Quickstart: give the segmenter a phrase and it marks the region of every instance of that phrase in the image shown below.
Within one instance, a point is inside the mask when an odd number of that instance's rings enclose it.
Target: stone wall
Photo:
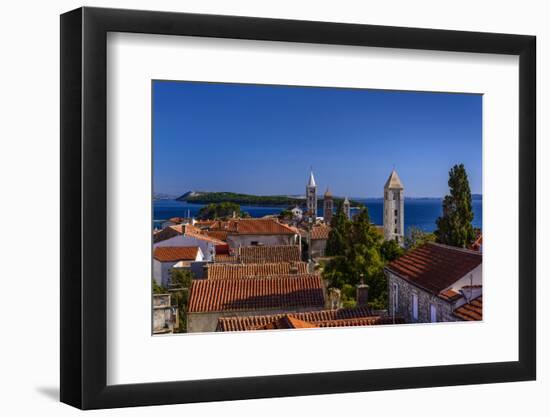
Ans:
[[[432,294],[417,287],[403,279],[385,270],[388,281],[388,314],[403,317],[406,323],[430,323],[430,305],[435,305],[437,322],[460,321],[452,314],[453,308],[452,303],[446,301]],[[414,320],[413,313],[413,293],[418,297],[418,317]],[[397,285],[398,292],[397,303],[397,308],[394,310],[394,303],[395,285]]]

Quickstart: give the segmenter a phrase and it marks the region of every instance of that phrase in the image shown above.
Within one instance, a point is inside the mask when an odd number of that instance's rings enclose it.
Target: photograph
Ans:
[[[155,334],[287,330],[364,326],[448,323],[483,321],[482,132],[483,94],[206,82],[178,80],[152,80],[152,92],[152,330]]]

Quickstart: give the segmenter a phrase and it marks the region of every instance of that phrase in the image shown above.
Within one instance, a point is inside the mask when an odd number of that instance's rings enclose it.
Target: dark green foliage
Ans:
[[[177,307],[179,319],[179,328],[174,330],[177,332],[186,332],[187,322],[187,308],[190,288],[192,281],[192,275],[189,270],[179,269],[171,269],[170,273],[171,277],[171,284],[168,292],[171,294],[171,302],[173,306]]]
[[[472,198],[467,174],[463,164],[456,165],[450,170],[448,183],[450,190],[450,195],[445,196],[443,203],[443,215],[436,220],[437,228],[435,234],[438,242],[449,245],[463,248],[471,244],[475,236],[472,221],[474,217],[472,206]]]
[[[287,209],[283,210],[279,213],[278,218],[282,220],[292,220],[294,216],[292,211],[290,210],[292,209]]]
[[[226,219],[230,218],[234,215],[237,217],[249,217],[248,213],[244,212],[241,212],[239,205],[231,202],[221,202],[223,203],[215,204],[213,203],[203,207],[200,210],[197,217],[202,220],[207,219]]]
[[[190,195],[187,193],[177,198],[176,201],[186,201],[191,203],[208,204],[213,203],[230,202],[241,205],[266,206],[299,206],[305,204],[305,199],[303,198],[283,196],[261,196],[228,192],[199,192],[194,195]],[[352,206],[362,206],[361,203],[351,201]],[[334,202],[340,202],[344,200],[340,198],[334,198]],[[319,204],[322,205],[323,199],[319,199]]]
[[[327,244],[327,255],[333,256],[324,267],[323,276],[328,282],[330,287],[339,288],[342,293],[342,300],[345,306],[352,306],[355,302],[355,286],[360,283],[362,276],[365,283],[369,285],[369,304],[375,308],[384,308],[387,304],[387,282],[383,272],[383,267],[386,260],[381,252],[382,240],[379,234],[371,223],[367,208],[363,208],[352,221],[348,220],[340,206],[331,222],[331,230]]]
[[[394,239],[382,242],[380,249],[380,252],[385,262],[390,262],[398,258],[403,254],[404,250]]]
[[[163,294],[167,293],[167,290],[163,287],[157,284],[157,283],[153,278],[152,280],[152,284],[153,294]]]
[[[405,237],[405,248],[408,250],[413,249],[426,243],[431,242],[436,242],[436,235],[433,233],[427,233],[423,231],[419,228],[415,226],[411,226],[408,231],[407,235]]]
[[[327,256],[335,256],[344,255],[348,244],[347,239],[349,238],[351,225],[352,222],[348,219],[343,210],[342,204],[338,204],[337,209],[331,220],[331,229],[328,238],[325,252]]]

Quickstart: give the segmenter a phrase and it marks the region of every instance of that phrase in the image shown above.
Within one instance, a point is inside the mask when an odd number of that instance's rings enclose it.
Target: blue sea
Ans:
[[[441,215],[442,209],[442,199],[431,199],[406,199],[404,203],[404,209],[405,227],[406,231],[412,226],[417,227],[427,232],[431,232],[435,230],[436,226],[436,219]],[[171,200],[155,200],[153,204],[154,214],[154,226],[159,227],[162,222],[172,217],[178,217],[196,216],[203,204],[195,204]],[[383,221],[383,200],[379,199],[365,199],[355,198],[352,200],[364,203],[368,208],[371,220],[373,223],[381,225]],[[253,217],[257,218],[272,214],[277,214],[285,208],[281,207],[273,207],[241,206],[241,210],[247,212]],[[474,215],[473,226],[482,229],[482,200],[472,200]],[[319,208],[318,215],[322,217],[322,208]],[[352,209],[352,214],[356,210]]]

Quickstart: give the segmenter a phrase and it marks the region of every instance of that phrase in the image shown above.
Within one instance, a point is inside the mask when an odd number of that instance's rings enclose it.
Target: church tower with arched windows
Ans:
[[[384,215],[383,220],[384,238],[388,240],[392,239],[397,241],[400,245],[404,243],[404,188],[397,173],[394,169],[390,175],[384,187]]]
[[[310,171],[310,177],[307,185],[306,186],[306,194],[307,216],[312,217],[314,220],[317,216],[317,193],[316,195],[317,188],[314,177],[313,172],[314,171]]]

